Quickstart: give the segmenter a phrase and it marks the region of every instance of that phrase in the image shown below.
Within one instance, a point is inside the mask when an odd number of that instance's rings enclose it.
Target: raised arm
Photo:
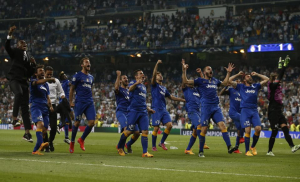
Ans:
[[[47,82],[54,83],[55,81],[55,79],[53,78],[47,78],[45,79],[40,79],[32,82],[32,84],[33,86],[43,84]]]
[[[279,63],[278,68],[279,68],[279,72],[278,76],[275,81],[275,84],[279,83],[282,79],[286,68],[288,65],[290,61],[290,57],[287,55],[285,59],[286,60],[281,60],[281,56],[279,59]]]
[[[240,76],[244,75],[243,71],[240,71],[238,74],[234,75],[229,78],[229,85],[230,85],[234,88],[236,88],[237,84],[237,82],[236,81],[232,81],[234,80]]]
[[[255,73],[257,72],[253,72],[252,71],[251,76],[257,76],[261,78],[260,84],[263,86],[264,85],[269,81],[269,78],[266,76],[261,74]]]
[[[234,65],[235,64],[229,63],[227,69],[225,66],[224,68],[226,69],[227,73],[225,78],[221,84],[221,85],[226,86],[230,83],[229,80],[229,78],[233,69],[235,68]]]
[[[197,68],[196,70],[197,74],[198,72],[200,76],[202,78],[204,78],[204,76],[201,70],[201,68]]]
[[[118,94],[119,92],[120,83],[121,77],[121,71],[118,70],[116,71],[117,77],[114,87],[115,87],[115,93]]]
[[[223,95],[228,95],[229,93],[227,89],[229,88],[227,86],[225,87],[221,90],[219,94],[220,96]]]
[[[154,68],[152,77],[151,82],[152,85],[156,84],[156,77],[158,66],[158,64],[161,64],[163,62],[160,60],[158,60]]]
[[[70,87],[69,100],[70,106],[73,107],[75,106],[73,100],[74,95],[75,85],[72,84]]]
[[[186,84],[194,86],[194,80],[188,80],[186,75],[186,71],[188,67],[188,66],[189,65],[185,64],[185,60],[183,58],[182,61],[182,80],[183,84]]]
[[[135,83],[129,87],[129,92],[133,92],[135,89],[137,85],[142,83],[142,79],[139,79],[135,82],[137,83]]]
[[[5,43],[5,49],[10,57],[13,58],[14,54],[13,55],[13,50],[11,49],[10,42],[11,38],[12,40],[12,35],[16,28],[16,26],[11,26],[13,27],[10,27],[8,34],[7,39]]]

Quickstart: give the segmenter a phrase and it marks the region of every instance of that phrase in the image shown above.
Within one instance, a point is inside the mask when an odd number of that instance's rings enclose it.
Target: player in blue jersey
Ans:
[[[92,88],[94,81],[94,77],[88,73],[90,72],[91,66],[89,59],[90,58],[81,58],[80,62],[82,69],[82,70],[74,75],[72,80],[72,84],[70,90],[69,97],[70,107],[74,107],[75,115],[75,122],[72,128],[72,136],[69,150],[71,154],[72,153],[74,152],[74,148],[75,140],[79,125],[80,125],[80,121],[84,113],[88,121],[88,125],[86,126],[85,130],[82,135],[77,141],[80,145],[80,148],[84,151],[85,151],[84,142],[85,138],[88,136],[92,129],[94,125],[96,114],[93,98],[92,92]],[[76,91],[75,104],[73,103],[73,99],[74,91]]]
[[[229,113],[229,117],[231,118],[235,125],[237,129],[236,145],[235,145],[237,149],[234,153],[241,153],[239,150],[240,138],[243,137],[243,130],[241,126],[240,119],[241,111],[240,106],[241,98],[239,92],[235,89],[231,87],[226,86],[221,90],[220,95],[229,95],[230,103]],[[240,83],[240,79],[235,82]]]
[[[116,116],[121,126],[122,133],[126,128],[127,124],[127,120],[128,108],[130,104],[129,94],[128,85],[128,79],[126,75],[121,75],[121,71],[118,70],[116,71],[117,77],[115,84],[115,94],[117,107],[116,110]],[[125,145],[126,148],[128,153],[132,153],[131,145],[139,138],[140,134],[140,132],[138,131],[134,131],[134,133],[132,136],[131,140],[127,143]]]
[[[203,151],[205,142],[205,138],[210,120],[211,118],[216,123],[217,123],[222,132],[223,138],[226,143],[228,151],[230,154],[237,149],[231,146],[230,139],[224,122],[224,118],[220,107],[219,106],[219,99],[217,93],[217,88],[221,85],[225,86],[229,83],[229,79],[231,72],[234,68],[234,65],[230,63],[228,64],[228,68],[225,67],[227,74],[223,82],[213,77],[213,72],[211,66],[206,66],[203,71],[204,71],[204,78],[198,78],[194,80],[188,80],[186,76],[186,71],[188,67],[184,60],[182,60],[183,72],[184,72],[183,77],[183,83],[195,86],[197,86],[197,89],[201,96],[201,125],[200,142],[199,157],[205,157]]]
[[[147,92],[146,90],[146,86],[143,84],[145,80],[145,76],[142,70],[137,70],[134,72],[135,80],[130,82],[129,86],[129,90],[130,104],[128,110],[127,121],[127,125],[126,130],[124,130],[121,136],[117,147],[119,155],[124,156],[125,156],[124,150],[123,149],[125,145],[127,137],[128,137],[133,133],[136,131],[141,131],[142,133],[141,140],[143,151],[142,157],[153,157],[153,155],[147,152],[148,144],[148,134],[149,120],[148,116],[147,111],[151,113],[155,113],[155,111],[149,108],[147,108],[146,101]]]
[[[69,97],[70,87],[72,85],[71,81],[69,81],[67,76],[63,71],[59,74],[59,78],[61,82],[61,84],[65,94],[65,98],[69,101]],[[64,126],[65,136],[64,142],[68,144],[72,143],[71,142],[69,138],[69,128],[72,124],[71,120],[70,122],[67,116],[65,120],[66,121],[61,121],[60,128]],[[71,109],[70,116],[70,117],[73,121],[74,117],[74,113],[73,109]],[[61,100],[60,101],[61,103]]]
[[[245,146],[246,150],[244,155],[249,156],[257,155],[257,152],[255,147],[259,138],[261,129],[261,123],[257,108],[257,103],[258,93],[262,86],[268,83],[269,78],[263,75],[253,72],[250,74],[244,74],[242,77],[242,82],[244,83],[239,84],[233,80],[242,75],[244,73],[240,72],[232,77],[231,76],[229,80],[234,88],[240,93],[241,99],[241,105],[240,103],[241,111],[241,115],[240,120],[242,128],[245,128]],[[253,142],[251,147],[252,155],[250,151],[249,152],[250,141],[251,125],[255,128],[255,132],[253,136]],[[259,83],[253,83],[252,75],[253,76],[257,76],[261,78],[261,82]]]
[[[36,130],[37,142],[32,153],[34,155],[44,155],[39,151],[43,151],[46,147],[50,146],[48,142],[43,143],[43,136],[46,136],[47,130],[49,123],[49,108],[52,113],[53,111],[53,107],[52,107],[49,95],[50,93],[48,85],[47,81],[48,82],[55,82],[55,78],[44,78],[45,74],[44,67],[43,65],[38,65],[36,68],[35,74],[35,78],[32,78],[30,82],[30,100],[31,106],[30,108],[32,120],[36,125],[37,129]]]
[[[175,96],[171,95],[167,89],[162,85],[163,77],[161,73],[157,71],[158,67],[158,65],[162,63],[162,61],[158,60],[154,68],[151,83],[152,105],[152,109],[156,111],[152,116],[152,126],[154,127],[152,135],[152,151],[157,151],[156,145],[157,133],[158,132],[160,123],[161,123],[166,127],[163,133],[163,136],[158,146],[163,148],[161,149],[166,150],[167,150],[167,148],[164,143],[170,133],[170,132],[172,128],[172,123],[170,115],[166,109],[166,101],[165,99],[166,97],[172,100],[177,101],[185,102],[185,99],[175,97]]]

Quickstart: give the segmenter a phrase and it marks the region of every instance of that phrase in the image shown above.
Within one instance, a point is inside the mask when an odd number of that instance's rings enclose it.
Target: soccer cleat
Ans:
[[[237,153],[239,154],[243,153],[239,151],[239,149],[236,150],[232,153]]]
[[[60,129],[58,125],[57,128],[56,132],[59,134],[60,134],[60,130],[59,132]]]
[[[152,151],[157,151],[157,148],[156,147],[152,147]]]
[[[75,142],[71,142],[70,144],[69,151],[71,153],[75,152],[74,151],[74,146]]]
[[[292,153],[294,153],[298,150],[300,149],[300,145],[294,145],[296,146],[292,147],[291,151],[292,149]]]
[[[237,146],[234,147],[230,146],[228,150],[228,153],[231,154],[235,151],[239,149],[238,148]]]
[[[288,54],[283,62],[285,63],[283,63],[284,67],[287,67],[290,61],[290,58]]]
[[[32,152],[32,155],[44,155],[42,152],[41,154],[39,150],[35,151],[37,152]]]
[[[209,148],[205,143],[204,145],[204,149],[209,149]]]
[[[204,158],[205,157],[203,152],[199,152],[198,157]]]
[[[239,141],[240,144],[244,143],[245,141],[243,137],[241,137]]]
[[[126,155],[123,149],[121,147],[120,149],[116,149],[118,150],[118,154],[121,156],[125,156]]]
[[[153,155],[147,152],[145,153],[144,154],[143,152],[142,157],[152,158],[153,156]]]
[[[66,143],[70,145],[71,142],[69,138],[65,138],[64,141]]]
[[[20,122],[17,120],[13,120],[13,126],[15,127],[20,126]]]
[[[253,153],[252,155],[250,151],[248,151],[244,154],[247,156],[253,156]]]
[[[49,145],[50,151],[53,152],[54,152],[54,147],[52,142],[50,142]]]
[[[185,150],[185,154],[194,155],[196,154],[191,151],[193,150]]]
[[[84,151],[85,151],[84,142],[85,141],[81,139],[83,138],[80,138],[76,141],[80,144],[80,148]]]
[[[127,146],[127,144],[125,144],[125,148],[127,149],[127,153],[133,153],[132,148],[131,150],[131,146]]]
[[[42,151],[47,148],[48,148],[49,144],[48,142],[44,142],[46,143],[42,143],[39,149],[41,151]]]
[[[252,148],[251,146],[250,149],[251,150],[253,155],[257,155],[257,151],[255,147]]]
[[[158,146],[162,148],[164,150],[168,150],[168,149],[165,145],[164,143],[159,143],[159,145]]]
[[[273,152],[271,151],[269,152],[265,155],[271,156],[275,156]]]
[[[283,61],[281,57],[279,59],[278,65],[278,69],[282,69],[282,64],[284,63],[284,59]]]
[[[25,133],[23,136],[23,138],[24,140],[29,142],[32,143],[33,143],[32,137],[30,133]]]

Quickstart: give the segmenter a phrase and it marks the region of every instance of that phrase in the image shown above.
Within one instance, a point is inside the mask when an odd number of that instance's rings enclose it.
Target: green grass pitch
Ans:
[[[124,157],[117,155],[116,145],[121,134],[111,133],[91,133],[87,138],[85,144],[86,151],[81,151],[77,142],[75,145],[75,152],[71,155],[68,150],[69,146],[63,142],[64,137],[64,133],[56,134],[55,147],[55,152],[47,153],[43,156],[30,155],[36,140],[35,131],[32,131],[34,143],[29,143],[22,140],[24,131],[18,131],[0,130],[0,182],[6,181],[10,182],[19,181],[53,181],[57,182],[64,181],[78,181],[82,182],[95,181],[149,181],[153,182],[160,181],[178,181],[182,182],[197,181],[249,181],[253,182],[262,181],[300,181],[299,161],[300,157],[300,150],[293,154],[284,139],[277,139],[273,151],[276,157],[266,156],[268,145],[268,139],[263,138],[259,140],[257,145],[258,155],[251,157],[246,157],[244,153],[245,149],[243,144],[239,147],[243,154],[228,154],[225,144],[222,137],[207,137],[206,142],[210,149],[205,150],[205,158],[200,158],[196,155],[185,155],[184,151],[189,141],[189,136],[170,135],[167,140],[167,147],[174,146],[179,149],[171,149],[164,151],[159,147],[157,152],[151,152],[151,136],[149,136],[149,152],[153,154],[155,158],[142,158],[142,149],[140,139],[132,146],[133,154],[129,154]],[[198,154],[198,138],[193,148],[195,153]],[[235,138],[231,138],[231,142],[235,144]],[[295,144],[299,144],[300,140],[294,140]],[[76,134],[79,138],[82,133]],[[161,135],[156,140],[160,141]]]

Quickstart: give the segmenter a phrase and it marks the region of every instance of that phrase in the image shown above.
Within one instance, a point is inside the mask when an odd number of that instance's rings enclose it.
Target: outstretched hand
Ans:
[[[121,76],[121,71],[117,70],[116,72],[117,76]]]
[[[17,26],[12,26],[11,28],[10,26],[9,33],[8,33],[10,37],[14,31],[15,31],[16,27]]]
[[[234,68],[235,70],[234,64],[230,63],[229,63],[227,68],[225,67],[223,68],[225,68],[227,72],[231,73]]]
[[[162,62],[162,60],[158,60],[157,63],[157,64],[161,64]]]
[[[198,73],[202,73],[201,68],[197,68],[196,71]]]

